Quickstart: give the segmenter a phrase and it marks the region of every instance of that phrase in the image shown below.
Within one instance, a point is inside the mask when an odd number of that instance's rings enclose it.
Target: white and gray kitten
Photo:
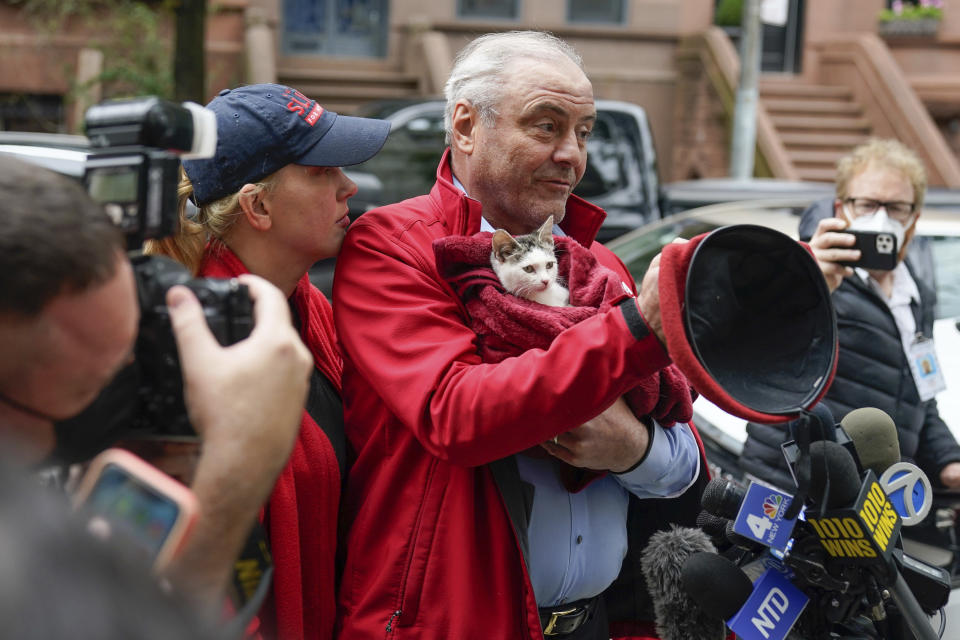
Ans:
[[[513,237],[506,230],[498,229],[494,232],[492,239],[491,265],[504,288],[511,294],[549,306],[560,307],[569,306],[569,292],[559,280],[552,230],[554,222],[552,214],[537,231]]]

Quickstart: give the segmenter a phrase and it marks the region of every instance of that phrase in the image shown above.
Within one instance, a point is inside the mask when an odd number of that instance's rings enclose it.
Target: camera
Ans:
[[[216,146],[216,121],[213,113],[194,103],[179,105],[153,97],[137,99],[110,101],[92,107],[86,112],[85,124],[92,151],[86,162],[84,183],[90,196],[101,205],[126,237],[128,250],[138,250],[146,239],[162,238],[178,230],[177,187],[180,159],[212,157]]]
[[[176,284],[186,285],[197,295],[212,333],[224,347],[248,337],[253,327],[252,304],[246,287],[233,279],[194,278],[184,266],[165,257],[142,255],[143,241],[162,238],[178,232],[177,185],[181,158],[212,157],[216,144],[216,121],[213,113],[194,103],[177,104],[154,97],[125,100],[108,101],[87,109],[85,123],[92,150],[85,168],[84,183],[91,197],[99,202],[124,235],[135,274],[141,319],[132,363],[123,369],[84,413],[56,425],[58,444],[54,456],[68,462],[85,459],[120,439],[132,437],[175,439],[196,438],[185,409],[179,358],[165,299],[167,290]]]

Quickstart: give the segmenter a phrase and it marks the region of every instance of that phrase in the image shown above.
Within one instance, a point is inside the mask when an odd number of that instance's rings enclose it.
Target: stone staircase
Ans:
[[[376,68],[365,69],[349,68],[315,68],[290,66],[277,68],[278,83],[295,87],[316,100],[325,107],[338,113],[351,114],[362,104],[373,101],[412,99],[420,96],[417,76],[390,69]]]
[[[867,140],[873,130],[861,107],[849,88],[838,86],[802,84],[794,78],[789,81],[761,81],[760,98],[789,156],[801,179],[830,182],[834,180],[837,161],[855,146]]]

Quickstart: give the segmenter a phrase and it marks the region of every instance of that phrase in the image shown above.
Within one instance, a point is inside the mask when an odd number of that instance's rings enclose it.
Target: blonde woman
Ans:
[[[350,222],[347,201],[358,189],[338,168],[366,161],[380,150],[391,128],[385,121],[336,115],[292,88],[273,84],[256,84],[223,91],[206,106],[216,113],[218,141],[215,158],[183,162],[180,198],[182,228],[179,235],[152,245],[148,251],[173,256],[200,276],[230,277],[249,272],[269,280],[287,295],[298,331],[316,361],[297,444],[265,507],[262,518],[275,568],[272,592],[260,614],[260,631],[265,637],[298,638],[332,638],[335,613],[334,568],[339,500],[346,471],[346,449],[340,395],[341,358],[338,352],[329,301],[310,283],[306,272],[315,261],[337,255]],[[191,221],[184,213],[188,197],[200,209]]]

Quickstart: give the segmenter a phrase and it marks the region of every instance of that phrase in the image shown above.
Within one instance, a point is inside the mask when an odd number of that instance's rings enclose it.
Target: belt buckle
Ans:
[[[543,635],[548,636],[554,635],[554,628],[559,617],[572,614],[578,611],[578,606],[573,608],[561,611],[556,611],[552,613],[549,621],[543,631]]]

